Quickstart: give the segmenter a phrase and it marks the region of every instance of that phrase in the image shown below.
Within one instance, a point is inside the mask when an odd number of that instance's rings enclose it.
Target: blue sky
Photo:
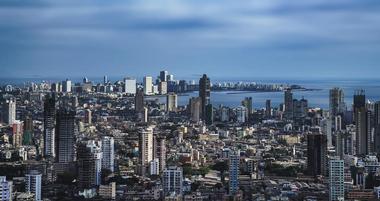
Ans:
[[[155,75],[163,68],[180,77],[205,73],[215,77],[290,78],[376,78],[380,73],[380,0],[299,0],[295,1],[273,0],[194,0],[190,1],[158,0],[80,0],[0,0],[0,77],[99,76],[130,76]]]

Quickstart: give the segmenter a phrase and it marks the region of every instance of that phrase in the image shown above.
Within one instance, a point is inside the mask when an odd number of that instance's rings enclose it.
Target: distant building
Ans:
[[[66,93],[70,93],[72,89],[72,84],[71,80],[67,79],[64,81],[62,81],[62,91]]]
[[[371,111],[367,110],[365,100],[365,95],[363,90],[359,90],[361,91],[356,91],[354,97],[354,119],[356,127],[356,154],[362,156],[367,154],[370,152],[371,130],[370,122],[371,115]]]
[[[75,143],[75,135],[76,131],[75,124],[75,117],[76,113],[77,112],[66,109],[62,109],[58,111],[57,116],[57,122],[56,127],[57,131],[56,136],[56,140],[55,144],[56,150],[57,162],[62,163],[70,163],[74,161],[75,157],[74,147]]]
[[[136,79],[128,77],[126,78],[124,78],[124,92],[127,94],[135,95],[136,93]]]
[[[40,201],[42,197],[41,196],[42,175],[42,174],[35,170],[31,170],[28,175],[27,173],[25,176],[25,191],[28,193],[33,193],[36,201]]]
[[[163,171],[166,167],[166,141],[165,137],[159,137],[156,135],[154,135],[154,158],[157,158],[159,161],[159,173],[162,173]]]
[[[163,173],[163,183],[164,195],[167,196],[173,193],[174,193],[177,195],[182,195],[183,193],[183,171],[181,167],[172,166],[167,168],[166,168]]]
[[[266,106],[265,115],[267,118],[272,116],[272,112],[271,101],[269,98],[267,101],[266,99]]]
[[[90,141],[86,143],[81,143],[78,145],[77,152],[78,175],[78,181],[79,187],[84,189],[91,188],[95,186],[99,186],[101,182],[101,169],[102,163],[101,165],[102,154],[101,149],[92,141]]]
[[[246,107],[242,106],[240,106],[236,108],[236,118],[237,122],[241,123],[245,123],[247,119],[246,120],[247,114],[248,112]]]
[[[373,115],[374,121],[374,132],[375,130],[374,139],[374,151],[379,154],[380,154],[380,101],[379,101],[375,103],[374,110],[374,117]]]
[[[110,170],[112,172],[114,172],[114,138],[110,136],[103,136],[102,139],[102,151],[103,155],[102,160],[102,168]]]
[[[160,71],[160,81],[162,82],[166,82],[167,81],[168,71]]]
[[[104,199],[110,200],[114,200],[116,197],[116,183],[114,182],[109,183],[111,184],[105,185],[100,185],[99,188],[99,196]]]
[[[55,104],[56,104],[54,95],[47,95],[44,102],[44,153],[44,157],[55,157],[55,151],[56,125],[56,111]]]
[[[85,109],[84,114],[84,123],[88,124],[92,124],[92,113],[90,109]]]
[[[162,95],[168,94],[167,93],[167,82],[163,81],[161,81],[158,86],[159,93]]]
[[[210,102],[211,85],[210,80],[207,76],[205,73],[199,81],[199,96],[201,100],[201,108],[200,112],[201,116],[201,119],[204,120],[206,119],[206,107]]]
[[[144,94],[142,90],[138,90],[136,95],[135,98],[135,111],[138,112],[142,112],[144,109],[145,104],[144,101]]]
[[[344,93],[343,89],[339,88],[334,88],[330,90],[329,95],[329,101],[330,115],[333,116],[341,115],[343,114],[345,110]]]
[[[205,121],[206,125],[212,125],[214,121],[214,109],[212,105],[213,104],[209,104],[206,106],[206,110]]]
[[[190,100],[189,106],[190,111],[189,111],[191,119],[194,122],[199,122],[201,117],[201,103],[202,101],[200,97],[192,97]]]
[[[175,112],[177,109],[177,99],[178,99],[176,94],[174,93],[171,93],[167,94],[166,100],[168,101],[166,101],[167,105],[166,103],[167,109],[166,107],[167,112]]]
[[[150,160],[150,164],[149,166],[150,170],[149,174],[152,175],[159,175],[160,173],[159,159],[157,158],[153,159],[151,162]]]
[[[284,118],[288,120],[292,120],[293,118],[293,94],[290,88],[285,91],[284,100],[285,111],[284,112]]]
[[[12,127],[12,133],[13,143],[12,143],[14,147],[18,147],[22,146],[23,136],[23,123],[20,121],[17,120],[13,122]]]
[[[249,117],[252,115],[253,111],[253,104],[252,97],[245,97],[241,104],[241,105],[247,109],[246,118],[244,119],[249,120]]]
[[[23,144],[26,145],[31,145],[32,143],[32,141],[34,129],[32,115],[30,114],[26,114],[24,120],[24,125],[23,123],[24,128],[23,129]]]
[[[153,83],[153,78],[149,76],[145,76],[147,77],[144,77],[143,81],[144,93],[146,95],[151,95],[153,91],[153,86],[152,81]]]
[[[3,103],[2,114],[2,118],[3,122],[11,126],[16,119],[16,100],[12,98],[11,99],[5,100]]]

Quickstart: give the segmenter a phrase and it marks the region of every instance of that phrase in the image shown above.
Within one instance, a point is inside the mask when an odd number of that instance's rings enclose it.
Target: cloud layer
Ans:
[[[308,1],[256,0],[252,1],[242,0],[229,1],[225,0],[186,1],[162,0],[139,0],[85,0],[81,1],[73,0],[0,0],[0,68],[4,76],[72,76],[129,75],[138,76],[155,73],[160,69],[165,68],[181,76],[204,73],[208,73],[215,76],[274,77],[372,77],[380,72],[380,2],[376,0],[312,0]]]

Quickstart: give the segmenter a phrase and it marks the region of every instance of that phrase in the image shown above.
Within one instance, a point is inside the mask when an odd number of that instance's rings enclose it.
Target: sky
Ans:
[[[131,0],[0,0],[0,77],[52,77],[95,76],[137,76],[149,75],[156,76],[160,70],[167,70],[178,77],[186,77],[205,73],[215,77],[271,78],[376,78],[380,73],[380,0],[294,0],[290,1],[276,0]]]

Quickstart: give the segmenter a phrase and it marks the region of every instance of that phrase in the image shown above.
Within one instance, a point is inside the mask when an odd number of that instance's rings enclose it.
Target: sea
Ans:
[[[364,90],[366,97],[369,101],[380,101],[380,79],[278,79],[236,78],[230,79],[226,78],[213,80],[211,76],[211,82],[236,82],[240,81],[245,82],[254,82],[262,84],[278,84],[299,85],[307,89],[313,89],[311,90],[301,91],[293,90],[293,98],[298,99],[302,98],[307,99],[310,107],[326,109],[329,107],[329,91],[331,88],[338,87],[344,90],[346,105],[349,107],[352,103],[354,93],[358,90]],[[278,107],[284,100],[284,92],[269,92],[219,91],[217,92],[211,92],[211,103],[215,106],[224,105],[222,106],[235,107],[241,105],[241,101],[246,97],[252,97],[253,101],[253,107],[258,109],[263,107],[264,109],[266,100],[270,99],[273,107]],[[45,81],[52,82],[62,80],[61,78],[0,78],[0,85],[10,84],[17,85],[21,85],[27,82],[38,82]],[[198,92],[190,92],[178,95],[178,106],[189,104],[189,98],[198,96]],[[95,82],[102,82],[102,78],[99,77],[95,78],[88,78]],[[122,78],[110,77],[110,81],[122,80]],[[165,97],[150,97],[153,98],[158,98],[161,102],[165,102]],[[75,79],[70,79],[74,82],[80,82],[82,78],[77,78]],[[196,80],[196,77],[185,80]]]

